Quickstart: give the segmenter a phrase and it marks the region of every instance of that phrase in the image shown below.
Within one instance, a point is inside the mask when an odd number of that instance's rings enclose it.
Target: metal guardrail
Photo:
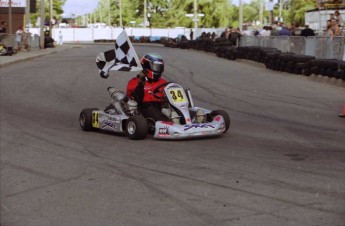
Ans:
[[[17,46],[17,45],[15,41],[16,35],[5,34],[1,34],[3,35],[0,35],[0,44],[6,47],[7,48],[12,47],[14,50]]]
[[[22,49],[26,48],[31,49],[38,49],[40,48],[39,43],[39,38],[41,38],[37,35],[36,34],[32,35],[27,35],[23,36],[22,43],[23,47]],[[18,45],[16,41],[16,35],[14,34],[1,34],[0,37],[0,44],[6,47],[6,48],[10,48],[9,47],[15,50],[18,49]],[[28,46],[25,46],[26,45]]]
[[[344,52],[345,46],[345,37],[341,36],[332,38],[330,37],[317,36],[313,37],[289,36],[242,36],[240,40],[240,46],[256,46],[269,47],[276,48],[283,52],[292,52],[297,54],[308,55],[314,56],[319,59],[332,59],[345,60]]]

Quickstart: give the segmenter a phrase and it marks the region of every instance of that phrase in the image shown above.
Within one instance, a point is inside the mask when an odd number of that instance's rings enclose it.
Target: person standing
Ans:
[[[7,22],[6,21],[2,21],[0,25],[0,34],[5,34],[7,31]]]
[[[194,34],[192,29],[190,29],[190,40],[193,41],[193,36]]]
[[[58,45],[63,45],[63,36],[61,30],[59,32],[59,36],[58,39],[59,37]]]
[[[301,36],[307,37],[310,36],[315,36],[315,32],[310,28],[309,29],[309,25],[305,25],[305,27],[301,32]]]
[[[335,18],[339,26],[343,26],[343,20],[341,15],[338,10],[336,12],[335,10],[334,16],[335,14]]]
[[[334,18],[332,19],[331,20],[332,30],[334,34],[334,36],[340,36],[341,34],[338,24],[335,18]]]
[[[288,29],[285,25],[282,25],[281,29],[278,34],[278,36],[291,36],[291,31],[289,30]]]
[[[17,51],[21,51],[22,43],[23,29],[21,25],[16,32],[16,40],[15,38],[17,45]]]

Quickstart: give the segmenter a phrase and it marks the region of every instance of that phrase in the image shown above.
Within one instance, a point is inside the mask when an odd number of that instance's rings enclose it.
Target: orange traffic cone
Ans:
[[[344,103],[343,111],[340,115],[339,113],[339,117],[345,117],[345,105]]]

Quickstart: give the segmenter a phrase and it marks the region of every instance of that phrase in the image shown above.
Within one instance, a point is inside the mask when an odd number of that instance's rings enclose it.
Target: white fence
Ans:
[[[121,28],[53,28],[52,33],[52,38],[58,42],[60,31],[64,42],[92,42],[96,40],[112,40],[116,39],[123,29]],[[163,37],[174,38],[178,37],[180,35],[185,35],[189,40],[190,34],[190,28],[168,28],[164,29],[152,28],[125,28],[128,35],[131,36]],[[224,30],[224,28],[217,28],[219,29],[211,28],[201,28],[197,30],[196,34],[193,35],[194,39],[199,36],[203,32],[215,32],[219,36]],[[40,35],[40,28],[30,28],[29,31],[34,35]]]

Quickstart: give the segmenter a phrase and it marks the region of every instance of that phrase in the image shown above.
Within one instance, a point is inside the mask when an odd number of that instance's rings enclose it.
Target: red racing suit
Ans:
[[[161,78],[157,81],[146,81],[142,82],[141,83],[140,78],[135,77],[137,78],[133,78],[128,82],[127,87],[127,95],[130,97],[134,98],[134,100],[138,102],[139,105],[142,104],[157,102],[161,102],[163,101],[148,92],[152,92],[160,85],[167,82],[166,80]],[[162,96],[163,98],[163,94],[159,92],[156,93],[157,96]]]
[[[138,76],[137,78],[133,78],[128,82],[127,87],[127,95],[137,101],[138,105],[138,110],[147,118],[151,118],[155,121],[165,121],[169,119],[161,112],[161,104],[163,100],[158,98],[151,94],[149,94],[150,90],[152,93],[158,86],[167,82],[166,80],[161,78],[157,81],[151,81],[141,80]],[[157,92],[155,95],[164,97],[164,94],[161,92]]]

